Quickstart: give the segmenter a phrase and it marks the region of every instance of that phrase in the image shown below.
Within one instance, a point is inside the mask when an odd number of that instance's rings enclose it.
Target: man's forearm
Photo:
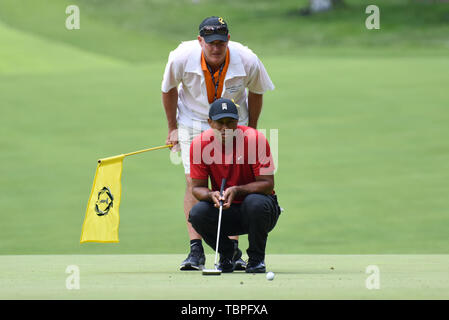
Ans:
[[[172,88],[172,89],[167,92],[168,93],[162,92],[162,101],[165,111],[167,119],[168,128],[169,130],[173,130],[177,128],[176,112],[177,112],[178,93],[177,88]]]
[[[262,109],[263,101],[263,95],[250,92],[248,94],[248,126],[257,129],[257,125],[260,114]]]
[[[272,194],[274,187],[273,183],[269,181],[254,181],[256,182],[252,182],[245,185],[236,186],[237,196],[245,196],[249,194],[256,193],[270,195],[268,194]]]
[[[212,201],[209,188],[205,187],[193,187],[192,189],[192,193],[195,198],[200,201],[207,201],[211,202]]]

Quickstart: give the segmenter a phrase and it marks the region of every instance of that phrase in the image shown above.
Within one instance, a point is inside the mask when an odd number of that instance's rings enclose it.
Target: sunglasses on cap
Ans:
[[[227,27],[223,26],[204,26],[200,31],[200,35],[204,37],[205,36],[207,36],[215,34],[226,35],[228,34],[228,30]]]

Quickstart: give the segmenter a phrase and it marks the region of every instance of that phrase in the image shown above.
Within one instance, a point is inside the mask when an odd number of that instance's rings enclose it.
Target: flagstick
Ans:
[[[173,146],[174,145],[170,144],[168,145],[167,145],[155,147],[150,148],[137,151],[120,155],[107,158],[101,159],[98,160],[98,163],[101,163],[102,161],[111,160],[116,158],[129,156],[138,154],[150,151],[162,149],[169,148]]]
[[[168,144],[170,145],[167,145],[155,147],[150,148],[137,151],[125,154],[123,155],[125,156],[129,156],[145,152],[161,149],[172,147],[174,145]]]

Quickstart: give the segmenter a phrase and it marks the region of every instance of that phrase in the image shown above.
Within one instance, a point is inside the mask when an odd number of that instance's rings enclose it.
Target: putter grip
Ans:
[[[223,178],[222,181],[220,191],[220,195],[223,195],[223,193],[226,183],[226,178]],[[223,205],[223,201],[221,200],[219,202],[221,207]]]

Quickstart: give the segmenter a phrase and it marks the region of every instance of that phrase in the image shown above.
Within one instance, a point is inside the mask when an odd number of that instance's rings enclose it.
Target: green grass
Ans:
[[[233,39],[246,43],[260,55],[277,89],[265,95],[260,128],[279,129],[279,167],[276,177],[276,192],[285,211],[270,236],[267,250],[268,254],[383,254],[387,253],[428,254],[447,253],[449,153],[448,101],[449,61],[447,53],[447,6],[385,1],[379,2],[382,10],[381,31],[364,31],[363,5],[350,0],[348,8],[306,18],[291,13],[300,3],[285,1],[282,6],[270,1],[249,2],[233,1],[232,5],[203,0],[198,6],[182,0],[169,5],[161,1],[133,1],[132,5],[121,1],[3,1],[0,5],[0,216],[0,254],[86,254],[90,253],[129,254],[184,254],[189,246],[182,205],[184,190],[183,167],[171,164],[166,150],[126,158],[124,162],[119,245],[79,244],[81,228],[98,158],[129,152],[164,143],[167,130],[160,95],[161,78],[169,52],[178,42],[195,36],[197,23],[205,16],[221,11],[232,26]],[[72,2],[81,6],[81,31],[65,30],[65,7]],[[169,265],[176,267],[183,258],[174,255]],[[240,248],[246,249],[246,239],[243,235]]]
[[[449,261],[449,255],[271,255],[267,257],[268,269],[275,272],[275,280],[267,281],[264,274],[249,274],[238,272],[216,276],[202,276],[200,272],[178,272],[175,267],[183,255],[29,255],[23,256],[0,256],[0,299],[147,299],[155,300],[176,299],[186,299],[186,291],[190,300],[238,300],[243,299],[264,300],[319,299],[449,299],[449,280],[447,272]],[[67,290],[66,279],[74,273],[65,273],[69,265],[78,267],[80,289]],[[379,271],[379,289],[368,289],[366,285],[368,279],[372,274],[367,267],[372,265],[377,266]],[[210,254],[208,263],[214,259]]]
[[[401,56],[431,51],[433,55],[447,55],[449,24],[449,7],[444,3],[435,3],[431,4],[416,0],[379,0],[375,2],[381,9],[381,30],[367,30],[365,26],[366,14],[365,9],[373,1],[345,0],[347,6],[330,12],[305,17],[298,15],[299,8],[306,6],[309,0],[287,0],[277,1],[201,0],[199,4],[195,4],[190,0],[174,0],[170,1],[150,0],[41,0],[37,2],[30,0],[3,0],[0,4],[0,19],[9,25],[27,32],[88,51],[136,63],[151,61],[166,60],[168,51],[177,46],[180,41],[196,38],[198,32],[197,28],[202,19],[211,15],[217,15],[225,17],[230,26],[232,39],[246,44],[257,53],[265,55],[324,55],[328,54],[349,56],[356,51],[362,54],[370,53],[359,49],[364,48],[377,55],[393,54]],[[65,7],[74,4],[79,5],[81,17],[81,29],[76,31],[65,30]]]

